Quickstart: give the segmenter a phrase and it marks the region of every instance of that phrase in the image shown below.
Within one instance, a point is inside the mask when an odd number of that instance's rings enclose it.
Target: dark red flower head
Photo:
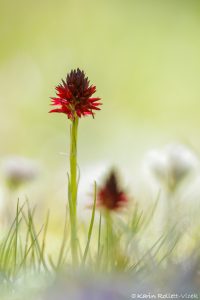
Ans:
[[[119,188],[118,179],[116,174],[115,171],[111,171],[104,185],[105,186],[102,186],[98,192],[97,201],[98,201],[97,205],[101,207],[103,207],[109,210],[116,210],[121,208],[128,203],[128,198],[125,192]]]
[[[52,105],[59,106],[49,112],[54,112],[63,113],[67,115],[69,119],[73,120],[76,116],[80,117],[83,116],[90,115],[94,116],[94,110],[100,110],[99,106],[102,104],[99,102],[100,98],[92,98],[92,96],[96,91],[96,86],[90,85],[90,81],[88,79],[85,75],[84,71],[82,71],[78,68],[77,70],[72,70],[67,76],[65,80],[62,80],[62,83],[56,87],[56,91],[57,97],[52,97]]]

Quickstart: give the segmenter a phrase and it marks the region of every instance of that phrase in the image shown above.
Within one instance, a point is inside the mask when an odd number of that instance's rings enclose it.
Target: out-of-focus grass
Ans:
[[[79,162],[82,167],[99,165],[102,161],[106,164],[116,163],[128,172],[131,184],[136,174],[137,165],[146,149],[173,139],[181,139],[199,148],[199,103],[200,87],[199,83],[200,61],[199,53],[200,49],[200,6],[199,1],[172,0],[168,1],[129,1],[90,1],[71,1],[27,1],[21,0],[12,2],[0,0],[0,42],[1,46],[0,57],[0,137],[1,141],[0,152],[1,159],[11,153],[30,156],[41,161],[41,176],[31,190],[21,192],[24,196],[27,192],[31,203],[37,202],[43,235],[47,224],[43,213],[48,202],[48,207],[54,207],[47,233],[47,250],[44,250],[43,236],[39,235],[39,247],[36,240],[41,227],[35,231],[32,221],[32,212],[27,215],[20,213],[20,218],[15,220],[13,230],[1,244],[1,273],[9,276],[15,273],[13,268],[35,260],[43,265],[43,251],[46,251],[45,261],[50,269],[55,269],[63,250],[62,246],[68,241],[61,225],[65,219],[64,207],[67,199],[65,187],[67,182],[67,157],[69,153],[69,141],[66,137],[69,130],[69,124],[64,116],[48,115],[49,97],[55,94],[54,88],[71,68],[79,67],[85,70],[91,81],[97,86],[98,96],[102,97],[103,104],[102,111],[97,114],[95,120],[86,118],[80,122],[79,143]],[[130,270],[137,268],[145,269],[145,264],[154,264],[154,254],[160,263],[166,255],[171,254],[176,238],[170,243],[167,235],[162,237],[166,243],[165,252],[161,246],[163,239],[159,240],[157,232],[142,232],[141,247],[137,249],[138,233],[141,223],[146,219],[139,211],[127,225],[122,218],[118,223],[117,231],[126,233],[124,246],[133,242],[127,254],[118,253],[118,267],[122,269],[127,266],[126,255],[132,251],[135,255]],[[171,258],[176,259],[195,248],[199,237],[198,226],[185,235]],[[30,240],[26,246],[20,240],[24,240],[24,230],[18,244],[16,237],[22,220]],[[101,255],[101,245],[97,233],[91,241],[90,246],[99,249],[96,254]],[[88,239],[88,227],[82,236],[81,245],[85,247]],[[88,193],[94,179],[99,178],[94,178],[88,183]],[[17,264],[16,261],[16,246],[19,247]],[[98,221],[93,227],[98,232]],[[89,251],[86,259],[92,259]]]
[[[59,160],[51,155],[65,149],[65,118],[47,115],[49,101],[48,97],[54,94],[54,87],[70,69],[78,66],[84,69],[91,79],[97,86],[99,96],[103,98],[104,105],[101,114],[97,115],[95,123],[89,118],[82,121],[80,139],[81,150],[80,159],[86,161],[90,158],[104,160],[106,155],[111,155],[113,145],[120,150],[116,152],[115,157],[123,162],[120,145],[125,142],[132,146],[137,154],[140,150],[171,138],[182,138],[194,143],[198,133],[199,84],[198,80],[200,68],[199,52],[200,48],[199,36],[200,26],[198,1],[89,1],[49,1],[37,2],[20,0],[11,3],[1,0],[0,18],[1,22],[0,37],[1,41],[0,70],[1,89],[0,93],[1,113],[1,139],[6,140],[1,146],[0,153],[15,152],[39,156],[43,158],[47,148],[52,150],[45,158],[50,163]],[[89,144],[95,141],[95,147],[92,152]],[[113,129],[118,127],[117,134],[113,134]],[[125,155],[133,152],[124,149]],[[136,143],[139,135],[142,143]]]
[[[102,278],[118,282],[116,286],[109,287],[110,291],[121,295],[118,299],[124,299],[123,295],[128,296],[130,292],[140,291],[144,293],[149,292],[156,292],[159,288],[164,291],[177,293],[182,291],[194,293],[199,290],[198,283],[198,258],[199,238],[194,245],[189,245],[184,249],[184,237],[188,232],[179,232],[177,224],[169,224],[156,237],[151,235],[152,218],[157,215],[157,200],[148,213],[143,212],[139,206],[130,207],[129,212],[120,216],[112,213],[113,229],[112,244],[109,244],[109,250],[112,256],[106,260],[106,241],[104,237],[107,230],[106,223],[102,221],[93,223],[94,219],[94,208],[93,210],[90,224],[79,223],[80,259],[80,268],[73,270],[71,266],[71,259],[69,249],[70,242],[69,237],[69,227],[68,214],[66,214],[64,229],[57,232],[57,241],[49,225],[49,214],[41,225],[37,223],[36,216],[37,211],[30,209],[28,202],[22,205],[17,204],[16,215],[11,227],[1,240],[0,247],[0,268],[1,272],[0,289],[0,299],[26,299],[27,295],[35,299],[45,299],[52,290],[51,300],[69,296],[72,290],[60,288],[73,282],[72,286],[75,294],[72,299],[79,300],[77,292],[81,289],[80,296],[84,295],[86,286],[91,283],[88,293],[102,294],[102,300],[107,299],[104,293],[107,289],[107,285],[102,283]],[[197,224],[195,224],[190,233],[194,237]],[[52,237],[57,250],[53,250],[51,241]],[[92,292],[97,283],[98,289]],[[86,282],[82,287],[81,281]],[[150,235],[151,239],[147,240]]]
[[[79,143],[79,162],[81,167],[94,166],[102,162],[111,165],[116,162],[129,175],[131,183],[135,181],[136,170],[146,150],[157,145],[176,139],[187,141],[198,149],[199,145],[199,99],[200,89],[199,84],[200,60],[199,56],[200,46],[199,38],[200,28],[200,9],[198,1],[95,1],[40,1],[35,2],[22,0],[11,2],[0,0],[0,42],[1,46],[0,59],[0,118],[1,122],[0,131],[1,144],[0,151],[1,158],[10,153],[30,156],[40,160],[44,167],[40,178],[41,186],[32,192],[32,198],[53,200],[64,197],[64,193],[58,194],[58,187],[64,191],[66,179],[66,156],[60,155],[60,151],[69,154],[69,141],[66,137],[69,125],[66,120],[65,116],[49,115],[49,97],[55,94],[54,88],[71,68],[79,67],[84,69],[91,80],[97,87],[97,92],[103,102],[102,111],[97,114],[95,119],[86,118],[80,122]],[[48,193],[44,188],[47,183],[49,187]]]

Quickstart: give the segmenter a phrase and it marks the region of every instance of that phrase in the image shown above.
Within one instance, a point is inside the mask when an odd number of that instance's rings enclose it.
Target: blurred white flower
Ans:
[[[36,177],[38,173],[38,167],[35,161],[32,160],[24,157],[16,156],[12,156],[7,158],[2,162],[2,172],[5,179],[6,183],[9,187],[14,189],[18,187],[22,184],[26,182],[30,181]]]
[[[145,165],[155,177],[158,181],[165,185],[169,190],[174,190],[181,181],[189,174],[199,168],[199,159],[192,150],[188,148],[184,145],[178,144],[170,144],[159,150],[153,150],[149,152],[145,160]]]

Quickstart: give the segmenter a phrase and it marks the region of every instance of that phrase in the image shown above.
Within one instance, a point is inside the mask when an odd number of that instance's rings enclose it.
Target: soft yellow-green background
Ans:
[[[97,113],[95,120],[89,117],[81,120],[79,135],[79,157],[80,167],[87,165],[91,166],[103,162],[115,164],[131,173],[138,161],[142,160],[143,154],[151,148],[176,140],[187,142],[199,149],[200,143],[200,2],[192,0],[168,0],[164,1],[138,0],[92,0],[48,0],[41,1],[21,0],[0,0],[0,133],[0,158],[10,154],[29,156],[41,162],[43,172],[48,178],[49,185],[45,187],[42,183],[42,176],[40,184],[44,194],[47,189],[51,192],[65,187],[66,178],[60,179],[65,172],[66,157],[59,152],[68,152],[68,129],[69,123],[64,115],[48,114],[50,99],[55,93],[54,88],[66,74],[73,68],[79,67],[84,70],[90,79],[97,87],[97,96],[102,97],[102,111]]]

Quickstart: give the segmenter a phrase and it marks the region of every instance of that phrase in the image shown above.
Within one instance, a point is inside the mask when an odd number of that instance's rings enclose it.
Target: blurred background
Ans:
[[[78,67],[84,70],[92,83],[97,86],[97,96],[101,97],[103,103],[102,110],[97,113],[94,120],[90,117],[81,120],[79,128],[79,164],[82,177],[79,187],[84,190],[85,201],[88,201],[93,181],[100,178],[107,166],[115,165],[121,170],[126,182],[132,190],[136,185],[138,170],[146,152],[155,147],[159,147],[172,141],[179,141],[189,144],[198,151],[200,147],[199,125],[200,93],[200,84],[199,80],[200,68],[200,2],[196,0],[170,0],[166,1],[132,0],[103,0],[99,1],[83,0],[50,0],[38,1],[24,0],[12,1],[0,0],[0,102],[1,106],[0,115],[1,124],[0,129],[0,161],[9,155],[25,156],[37,161],[40,167],[40,177],[26,193],[30,201],[41,203],[48,202],[49,207],[53,202],[58,206],[66,201],[66,189],[69,148],[69,122],[64,115],[48,114],[50,101],[49,97],[55,95],[55,87],[70,70]]]

